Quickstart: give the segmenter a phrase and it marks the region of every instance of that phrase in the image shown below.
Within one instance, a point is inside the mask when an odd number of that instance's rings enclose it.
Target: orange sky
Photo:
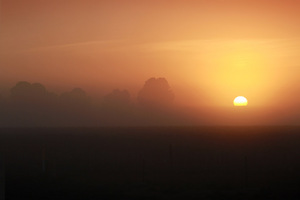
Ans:
[[[249,99],[249,106],[264,107],[288,108],[299,114],[300,90],[300,1],[294,0],[180,0],[105,0],[63,0],[2,0],[1,14],[0,63],[0,92],[21,80],[44,83],[51,91],[59,92],[79,85],[92,95],[102,95],[115,88],[129,89],[133,97],[142,86],[145,80],[151,77],[164,77],[168,80],[176,95],[177,104],[201,107],[223,107],[232,106],[233,99],[241,94]]]

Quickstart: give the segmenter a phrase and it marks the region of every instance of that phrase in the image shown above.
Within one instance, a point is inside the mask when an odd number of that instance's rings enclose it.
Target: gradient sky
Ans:
[[[0,67],[0,92],[10,87],[20,80],[43,83],[50,91],[59,92],[78,86],[82,87],[90,94],[95,96],[104,94],[115,88],[128,89],[134,97],[147,78],[154,77],[164,77],[168,80],[176,95],[177,104],[201,107],[223,107],[232,106],[233,99],[241,94],[249,99],[249,106],[264,107],[289,108],[294,113],[299,113],[300,89],[300,1],[296,0],[180,0],[165,1],[159,0],[58,0],[2,0],[1,10]]]

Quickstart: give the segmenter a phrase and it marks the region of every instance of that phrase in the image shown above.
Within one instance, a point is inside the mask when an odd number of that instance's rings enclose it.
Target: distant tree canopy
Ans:
[[[25,81],[21,81],[11,88],[9,98],[3,99],[0,94],[0,124],[15,126],[61,126],[116,125],[134,125],[143,124],[143,125],[167,123],[170,118],[171,114],[168,113],[169,109],[162,109],[172,103],[174,95],[166,79],[164,78],[151,78],[145,82],[145,84],[139,92],[137,99],[140,106],[131,101],[130,93],[126,90],[116,89],[104,96],[100,104],[92,104],[90,98],[84,90],[80,88],[75,88],[70,91],[57,95],[48,91],[45,86],[39,83],[30,83]]]
[[[63,105],[64,106],[75,108],[82,108],[88,106],[90,103],[90,98],[89,98],[84,90],[80,88],[74,88],[72,91],[63,93],[60,98]]]
[[[42,84],[38,83],[34,83],[32,84],[28,82],[22,81],[17,83],[14,87],[11,88],[7,111],[7,117],[9,117],[8,123],[16,125],[28,125],[32,126],[49,124],[55,118],[56,98],[54,94],[48,92]]]
[[[139,91],[137,99],[140,104],[144,106],[166,106],[173,102],[174,98],[174,95],[166,79],[164,78],[149,78],[145,83],[142,89]]]
[[[10,97],[11,103],[15,106],[25,106],[23,107],[29,106],[30,109],[32,106],[36,108],[40,106],[46,106],[51,98],[51,95],[42,84],[38,83],[34,83],[32,84],[28,82],[22,81],[20,82],[19,82],[11,89],[11,93]]]
[[[18,82],[11,90],[11,98],[21,100],[19,99],[26,100],[30,99],[37,97],[39,97],[45,94],[46,92],[46,90],[44,86],[38,83],[30,84],[29,82],[21,81],[23,82]]]

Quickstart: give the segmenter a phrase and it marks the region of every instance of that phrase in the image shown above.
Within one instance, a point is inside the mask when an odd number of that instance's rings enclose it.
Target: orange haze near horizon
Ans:
[[[101,96],[116,88],[128,89],[133,99],[149,77],[166,77],[176,96],[176,105],[201,108],[213,116],[220,117],[216,121],[227,123],[223,120],[227,114],[234,118],[233,98],[244,95],[249,101],[247,114],[243,115],[250,122],[259,118],[272,119],[274,123],[289,124],[290,120],[294,124],[300,125],[300,11],[300,2],[296,0],[195,0],[188,1],[180,0],[141,0],[79,0],[1,0],[0,75],[0,94],[20,80],[43,83],[49,90],[58,93],[76,86],[82,87],[92,96]],[[272,116],[285,116],[284,120]],[[262,119],[263,123],[269,121]]]

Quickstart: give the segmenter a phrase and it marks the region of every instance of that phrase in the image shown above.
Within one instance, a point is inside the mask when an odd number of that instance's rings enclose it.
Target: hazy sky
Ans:
[[[192,0],[188,1],[170,0],[63,0],[2,0],[1,12],[0,69],[0,88],[8,88],[20,80],[43,83],[50,90],[59,92],[79,85],[92,95],[101,95],[115,88],[129,89],[133,97],[149,77],[164,77],[168,80],[176,95],[177,103],[195,106],[231,106],[235,96],[244,95],[249,99],[249,106],[262,107],[299,107],[300,95],[300,0]]]

